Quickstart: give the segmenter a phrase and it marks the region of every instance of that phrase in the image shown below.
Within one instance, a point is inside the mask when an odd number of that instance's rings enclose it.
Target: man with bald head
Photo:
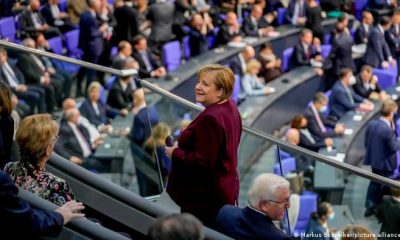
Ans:
[[[246,71],[246,66],[247,62],[255,57],[255,52],[254,48],[250,45],[248,45],[244,47],[241,53],[239,53],[237,57],[233,58],[229,64],[230,68],[231,68],[235,75],[240,75],[238,76],[242,77]]]
[[[230,42],[235,41],[241,41],[245,34],[244,33],[241,28],[241,26],[238,21],[236,13],[232,12],[227,12],[225,20],[225,24],[221,25],[216,38],[216,45],[221,46],[219,45],[224,45]]]
[[[286,141],[289,143],[296,145],[298,145],[300,141],[300,134],[299,130],[294,128],[290,128],[290,130],[289,128],[286,134]]]
[[[246,35],[247,36],[258,37],[262,37],[269,36],[267,35],[275,29],[269,25],[273,22],[274,18],[272,14],[269,14],[265,16],[267,17],[263,17],[263,10],[260,5],[253,5],[251,12],[249,16],[245,17],[243,24],[243,29]]]

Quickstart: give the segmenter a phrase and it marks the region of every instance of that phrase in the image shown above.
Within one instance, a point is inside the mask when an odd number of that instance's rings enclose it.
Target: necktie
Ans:
[[[45,72],[46,69],[42,62],[39,60],[40,59],[35,56],[36,55],[31,54],[31,56],[36,65],[38,66],[41,72]]]
[[[152,67],[149,60],[146,52],[144,51],[142,52],[141,53],[143,62],[144,62],[146,69],[146,70],[150,72],[152,69]]]
[[[50,5],[50,9],[53,16],[53,18],[57,19],[59,17],[60,13],[58,6],[54,4],[55,5],[51,4],[53,5]]]
[[[32,13],[32,18],[34,25],[35,28],[40,28],[38,27],[42,26],[42,22],[40,18],[39,17],[37,12],[33,12],[35,13]]]
[[[79,135],[79,137],[78,142],[80,143],[83,154],[86,157],[90,155],[92,153],[90,144],[88,142],[84,136],[82,132],[79,127],[80,126],[76,126],[76,129]]]
[[[16,87],[19,83],[18,79],[16,78],[15,74],[6,62],[3,66],[3,69],[9,84],[12,87]]]
[[[300,130],[303,135],[313,144],[315,144],[315,139],[313,138],[308,130],[309,129],[302,129]]]
[[[298,7],[299,5],[298,10],[299,11],[298,15],[299,19],[301,17],[303,17],[303,3],[301,1],[297,4],[299,4]]]
[[[322,121],[318,112],[313,106],[312,109],[314,113],[315,118],[319,126],[321,131],[325,133],[326,131],[326,129]]]

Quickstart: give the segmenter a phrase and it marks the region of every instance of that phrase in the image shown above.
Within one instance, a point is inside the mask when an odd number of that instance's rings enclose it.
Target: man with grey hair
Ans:
[[[272,221],[277,220],[279,221],[283,219],[285,210],[290,207],[290,197],[289,182],[283,177],[268,173],[264,173],[255,178],[248,193],[248,206],[242,209],[234,206],[226,205],[219,211],[216,221],[216,229],[230,237],[237,239],[244,239],[248,240],[260,239],[288,240],[292,238],[276,227]]]

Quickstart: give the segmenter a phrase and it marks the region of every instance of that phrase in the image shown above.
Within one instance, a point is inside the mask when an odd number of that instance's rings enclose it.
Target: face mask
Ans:
[[[322,106],[319,110],[320,113],[325,113],[327,110],[328,109],[326,105],[324,106]]]
[[[356,84],[356,78],[353,76],[352,75],[349,79],[349,84],[352,85]]]
[[[335,216],[335,212],[332,212],[328,217],[329,220],[333,220]]]

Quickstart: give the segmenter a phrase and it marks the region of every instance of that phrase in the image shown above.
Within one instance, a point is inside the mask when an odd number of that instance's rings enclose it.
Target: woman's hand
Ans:
[[[170,147],[165,146],[165,152],[169,159],[172,159],[172,154],[176,147],[177,149],[178,147],[178,143],[179,142],[175,141],[174,146]]]

